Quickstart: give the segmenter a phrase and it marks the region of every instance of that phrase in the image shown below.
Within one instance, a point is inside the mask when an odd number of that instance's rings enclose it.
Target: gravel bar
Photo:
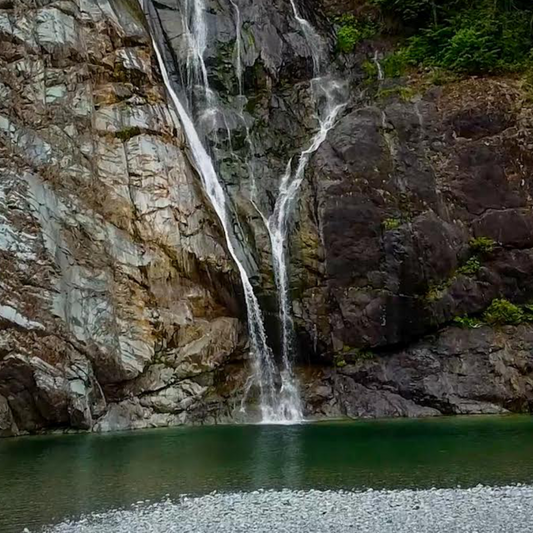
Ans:
[[[46,533],[159,533],[168,532],[191,533],[273,533],[294,532],[439,533],[531,533],[533,529],[533,486],[518,486],[495,488],[481,486],[465,489],[400,490],[388,491],[371,490],[360,492],[334,491],[262,491],[229,494],[215,493],[200,497],[183,497],[178,501],[166,501],[155,504],[137,504],[130,509],[98,513],[45,528]]]

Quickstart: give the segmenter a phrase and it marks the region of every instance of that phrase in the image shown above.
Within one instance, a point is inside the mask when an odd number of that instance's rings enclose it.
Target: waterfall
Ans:
[[[233,0],[229,0],[235,12],[236,27],[235,29],[236,33],[235,48],[234,54],[235,52],[236,69],[236,73],[238,81],[239,97],[243,96],[242,64],[242,40],[241,36],[242,28],[241,16],[239,7]]]
[[[234,225],[229,215],[225,193],[216,173],[213,162],[202,142],[193,122],[174,89],[157,38],[160,32],[144,1],[141,4],[150,23],[153,46],[165,86],[179,117],[205,190],[220,221],[225,237],[228,250],[238,270],[242,283],[247,311],[252,360],[253,384],[259,386],[261,415],[263,421],[282,421],[287,418],[280,410],[277,398],[276,379],[277,372],[271,351],[267,342],[262,313],[247,272],[236,251],[235,242]],[[200,50],[203,42],[200,37],[189,40]],[[203,59],[197,59],[202,73],[205,69]],[[195,0],[194,5],[197,14],[200,0]],[[203,28],[204,25],[196,23],[196,27]]]
[[[377,70],[377,77],[378,81],[383,81],[384,77],[383,69],[379,60],[379,54],[377,50],[376,50],[373,57],[373,61],[376,66]]]
[[[303,179],[307,165],[311,157],[325,140],[339,113],[344,108],[344,103],[335,103],[335,94],[339,86],[333,81],[330,86],[326,86],[326,96],[327,100],[325,118],[320,120],[320,128],[311,141],[310,145],[301,153],[295,173],[292,175],[292,160],[288,163],[286,171],[282,178],[278,197],[272,214],[268,220],[268,227],[271,241],[274,271],[277,285],[282,331],[282,353],[283,357],[282,388],[286,389],[285,393],[288,397],[284,401],[296,403],[299,396],[296,383],[292,371],[291,357],[294,350],[292,341],[294,328],[291,311],[291,301],[289,289],[287,250],[288,244],[289,217]],[[289,398],[294,395],[294,399]]]
[[[314,99],[319,127],[307,148],[301,152],[293,175],[291,159],[281,180],[278,197],[271,216],[267,219],[255,203],[255,180],[252,157],[246,161],[250,174],[252,204],[260,215],[269,233],[272,248],[273,268],[277,288],[282,338],[282,361],[279,370],[267,341],[262,312],[252,286],[248,272],[243,260],[242,240],[237,233],[240,227],[207,148],[207,144],[198,129],[211,119],[216,129],[219,114],[225,122],[226,116],[209,86],[208,74],[204,58],[208,42],[204,0],[183,0],[182,22],[187,44],[185,93],[189,95],[189,100],[182,101],[171,80],[164,57],[165,45],[160,25],[150,0],[140,0],[150,25],[153,46],[165,86],[178,115],[205,191],[221,223],[228,250],[240,275],[247,311],[252,372],[245,387],[244,400],[254,385],[258,387],[262,423],[293,423],[303,420],[298,383],[292,368],[294,329],[289,291],[287,245],[290,215],[310,159],[325,139],[344,104],[339,103],[340,84],[327,77],[317,77],[311,81],[311,90]],[[241,36],[242,22],[237,0],[229,0],[235,14],[236,38],[234,51],[236,76],[238,81],[239,115],[245,127],[249,150],[253,155],[253,144],[244,111],[246,100],[243,87],[242,44]],[[309,22],[300,15],[294,0],[290,0],[293,11],[311,52],[315,76],[319,74],[324,62],[324,43]],[[226,125],[231,152],[230,129]],[[196,122],[191,114],[194,109],[197,117]]]

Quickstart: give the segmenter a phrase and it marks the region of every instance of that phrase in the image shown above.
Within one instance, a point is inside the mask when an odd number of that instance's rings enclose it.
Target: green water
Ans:
[[[53,436],[0,440],[0,533],[20,532],[24,527],[33,528],[87,512],[127,506],[140,500],[158,500],[168,495],[175,497],[181,494],[203,494],[213,491],[246,491],[262,488],[323,489],[346,488],[420,488],[533,483],[533,417],[484,417],[439,419],[325,423],[296,426],[230,426],[186,428],[102,435]]]

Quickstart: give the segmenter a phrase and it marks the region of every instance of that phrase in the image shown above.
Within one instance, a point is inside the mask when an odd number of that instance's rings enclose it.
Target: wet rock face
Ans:
[[[533,140],[530,109],[522,104],[520,89],[513,80],[465,80],[437,89],[420,89],[420,94],[406,100],[398,96],[374,98],[343,116],[315,156],[305,186],[292,245],[294,267],[293,283],[300,295],[295,307],[304,347],[313,354],[331,359],[336,354],[356,349],[381,348],[409,342],[451,321],[455,316],[482,312],[494,298],[503,297],[521,304],[533,299],[531,237],[532,210],[529,175],[533,167],[528,147]],[[498,243],[492,252],[481,257],[476,273],[460,271],[472,254],[470,239],[484,237]],[[310,253],[308,249],[310,241],[319,247]],[[322,314],[328,314],[329,320],[319,321]]]
[[[102,0],[32,3],[21,0],[0,5],[0,271],[0,435],[34,432],[47,428],[91,429],[99,419],[100,428],[143,427],[204,419],[203,406],[213,391],[218,369],[239,355],[243,340],[238,297],[233,289],[237,284],[220,229],[183,150],[183,136],[173,110],[168,106],[137,3],[129,0]],[[132,396],[146,395],[133,409],[124,409],[120,422],[112,413]],[[171,403],[148,401],[154,394],[175,398]],[[208,416],[215,420],[222,402],[214,403]]]
[[[202,88],[203,77],[191,58],[187,27],[194,30],[194,21],[185,12],[187,4],[178,0],[153,3],[165,37],[172,50],[173,60],[169,67],[178,88],[187,95],[199,132],[204,135],[212,149],[219,177],[225,184],[243,230],[243,254],[251,255],[249,273],[258,293],[263,295],[267,312],[277,313],[272,304],[276,299],[268,234],[263,219],[271,214],[279,192],[280,181],[291,159],[294,164],[318,126],[310,81],[313,77],[313,61],[311,49],[294,14],[290,0],[276,0],[273,4],[248,0],[206,0],[205,24],[208,37],[203,55],[212,99],[206,106]],[[324,29],[321,39],[325,50],[329,45],[329,24],[316,3],[313,7],[306,2],[296,2],[298,9],[318,27]]]

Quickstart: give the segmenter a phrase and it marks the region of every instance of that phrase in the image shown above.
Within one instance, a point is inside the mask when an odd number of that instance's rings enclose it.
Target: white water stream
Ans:
[[[280,394],[281,401],[295,410],[301,412],[301,404],[298,381],[294,375],[292,362],[295,353],[294,338],[294,325],[292,317],[288,269],[289,264],[288,251],[288,239],[290,215],[293,208],[311,156],[317,151],[326,138],[344,104],[341,84],[335,80],[325,76],[311,79],[311,89],[315,102],[316,113],[320,128],[313,137],[309,146],[300,154],[296,171],[292,173],[292,160],[288,162],[285,172],[281,180],[278,196],[272,213],[267,222],[267,226],[271,242],[273,269],[276,280],[279,310],[282,333],[282,359],[281,380],[282,384]],[[321,38],[308,21],[301,17],[294,0],[290,0],[294,15],[301,28],[311,53],[313,61],[314,75],[319,77],[323,62],[324,45]],[[322,100],[326,100],[321,112],[320,105]]]

